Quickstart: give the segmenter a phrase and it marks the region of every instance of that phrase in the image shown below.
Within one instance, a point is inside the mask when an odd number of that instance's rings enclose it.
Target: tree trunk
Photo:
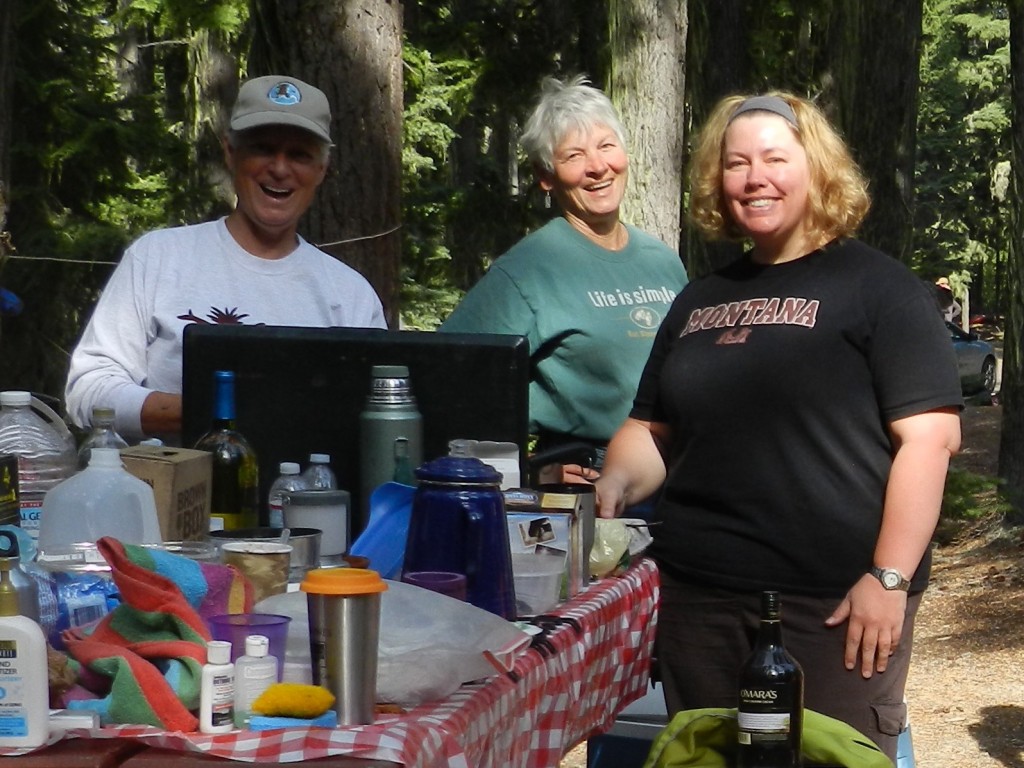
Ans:
[[[912,255],[913,229],[914,170],[922,13],[922,0],[838,0],[832,22],[835,83],[834,103],[838,108],[838,122],[856,158],[869,180],[872,198],[872,209],[862,229],[862,239],[909,264]]]
[[[4,264],[11,249],[10,237],[7,231],[7,189],[10,177],[11,111],[11,97],[13,85],[13,24],[15,7],[17,0],[0,0],[0,278],[2,278]]]
[[[609,94],[618,109],[629,136],[631,190],[623,202],[623,215],[626,220],[659,238],[677,251],[680,246],[680,216],[684,138],[684,85],[687,9],[685,0],[611,0],[609,17],[611,49],[611,68]]]
[[[195,189],[213,189],[215,197],[229,210],[234,201],[233,184],[224,164],[221,140],[228,124],[230,107],[237,95],[238,83],[238,62],[227,41],[218,33],[205,30],[193,34],[188,47],[189,80],[186,89],[184,124],[192,151],[190,175]]]
[[[748,14],[743,0],[691,0],[688,20],[686,93],[689,110],[683,126],[690,135],[699,131],[711,109],[718,100],[730,93],[751,90],[750,83]],[[742,253],[742,245],[730,242],[705,242],[699,232],[687,225],[685,211],[681,211],[681,228],[683,232],[682,255],[691,278],[705,274],[732,261]],[[684,154],[683,168],[689,167],[688,155]],[[687,143],[691,144],[694,136],[688,136]]]
[[[1012,98],[1012,181],[1014,194],[1010,195],[1011,226],[1009,254],[1006,272],[1008,295],[1008,308],[1006,313],[1000,397],[1003,409],[999,455],[999,475],[1006,480],[1006,492],[1017,511],[1017,523],[1024,517],[1024,407],[1024,356],[1021,351],[1024,340],[1024,0],[1009,0],[1011,94]]]
[[[11,101],[13,88],[14,58],[13,32],[15,9],[20,0],[1,0],[0,5],[0,233],[5,229],[7,208],[5,191],[10,175],[11,113]],[[0,249],[0,264],[2,264],[3,251]]]
[[[255,0],[253,19],[254,37],[248,76],[275,73],[290,74],[317,86],[326,93],[332,108],[332,136],[336,146],[332,150],[331,166],[319,194],[300,227],[307,239],[364,274],[378,292],[391,327],[397,327],[400,244],[400,200],[402,127],[402,9],[399,0]]]

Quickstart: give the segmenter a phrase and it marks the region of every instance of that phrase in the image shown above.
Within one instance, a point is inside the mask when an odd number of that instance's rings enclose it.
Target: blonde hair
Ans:
[[[843,140],[820,109],[811,102],[787,92],[775,91],[765,95],[779,97],[793,109],[798,128],[791,128],[806,153],[810,177],[806,226],[810,238],[827,240],[854,235],[871,205],[866,182]],[[698,137],[690,168],[690,218],[708,239],[742,239],[744,235],[734,223],[723,201],[722,188],[722,164],[725,133],[737,108],[751,96],[735,95],[722,99],[713,110]]]

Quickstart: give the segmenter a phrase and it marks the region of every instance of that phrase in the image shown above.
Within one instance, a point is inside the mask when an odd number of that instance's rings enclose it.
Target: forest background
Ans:
[[[274,72],[291,74],[323,87],[332,103],[335,147],[327,180],[300,230],[308,239],[363,272],[382,296],[391,327],[433,329],[503,250],[549,217],[517,141],[543,77],[585,73],[616,102],[631,140],[631,182],[624,218],[677,247],[692,277],[734,258],[742,244],[710,245],[700,241],[685,223],[687,150],[711,105],[724,94],[784,88],[816,99],[842,130],[870,181],[874,204],[861,238],[909,264],[926,281],[947,275],[969,314],[996,318],[1004,330],[1000,475],[1017,510],[1024,508],[1024,215],[1024,0],[404,0],[0,0],[0,284],[20,297],[24,308],[0,320],[0,389],[25,389],[60,397],[72,349],[109,274],[128,242],[149,229],[211,219],[228,211],[234,200],[221,163],[220,136],[241,78]]]

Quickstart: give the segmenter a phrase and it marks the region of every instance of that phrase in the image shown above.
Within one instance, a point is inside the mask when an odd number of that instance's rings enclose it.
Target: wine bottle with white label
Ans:
[[[799,664],[786,649],[783,642],[779,592],[765,590],[762,594],[761,617],[757,639],[753,652],[741,668],[739,678],[737,767],[742,768],[798,768],[802,765],[800,748],[803,716],[803,672]]]

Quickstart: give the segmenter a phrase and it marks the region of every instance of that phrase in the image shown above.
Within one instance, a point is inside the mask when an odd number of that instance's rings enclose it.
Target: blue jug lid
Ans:
[[[483,484],[500,484],[503,475],[494,468],[475,457],[455,456],[448,455],[438,458],[423,464],[414,471],[416,476],[420,481],[435,482],[449,482]]]

